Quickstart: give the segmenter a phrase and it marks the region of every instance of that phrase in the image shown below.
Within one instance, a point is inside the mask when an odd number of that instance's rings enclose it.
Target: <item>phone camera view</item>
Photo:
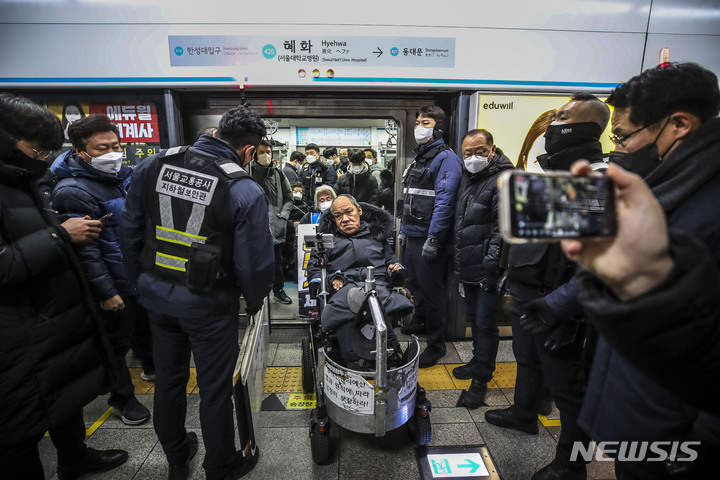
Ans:
[[[582,177],[533,174],[518,174],[512,177],[511,185],[512,195],[510,208],[512,217],[512,235],[521,238],[562,238],[606,236],[615,234],[614,195],[610,179],[603,176],[588,176]]]

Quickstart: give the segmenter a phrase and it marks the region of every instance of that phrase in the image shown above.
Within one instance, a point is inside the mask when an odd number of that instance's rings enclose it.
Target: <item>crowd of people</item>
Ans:
[[[498,231],[499,175],[516,167],[496,143],[489,126],[465,133],[458,156],[446,143],[447,115],[438,105],[419,108],[413,130],[417,146],[404,166],[400,201],[395,205],[394,159],[384,169],[375,151],[308,144],[280,166],[261,118],[245,105],[225,112],[218,125],[201,131],[193,145],[168,148],[131,169],[123,165],[119,132],[105,115],[88,115],[64,127],[55,114],[23,97],[0,93],[0,329],[3,391],[0,471],[10,479],[44,479],[37,443],[47,430],[56,448],[60,480],[112,469],[128,460],[125,450],[95,450],[86,446],[82,407],[108,391],[111,411],[129,425],[144,424],[152,415],[136,398],[125,358],[131,348],[141,358],[143,379],[155,382],[154,427],[167,459],[169,479],[187,479],[199,439],[185,427],[190,356],[197,367],[206,475],[209,479],[239,478],[252,470],[260,455],[258,445],[235,446],[231,372],[238,358],[239,296],[244,297],[249,315],[258,311],[270,291],[278,302],[293,303],[284,290],[285,277],[293,272],[295,232],[299,224],[313,223],[339,239],[330,255],[332,300],[324,312],[323,329],[337,330],[344,360],[356,365],[364,361],[345,332],[354,317],[348,296],[363,280],[366,265],[378,267],[382,303],[387,310],[413,314],[401,332],[423,334],[427,343],[418,360],[421,368],[433,367],[446,355],[447,271],[452,270],[472,328],[473,359],[453,370],[455,378],[472,380],[457,404],[472,409],[483,406],[500,344],[497,317],[507,296],[517,374],[512,406],[485,411],[487,423],[535,435],[549,395],[559,410],[562,428],[553,460],[532,479],[585,479],[587,460],[576,451],[596,442],[696,442],[694,461],[672,454],[664,461],[616,457],[617,479],[704,479],[720,446],[720,301],[717,294],[720,251],[720,91],[715,74],[693,63],[674,63],[647,70],[615,88],[605,102],[590,93],[577,92],[544,122],[544,153],[533,159],[522,153],[518,167],[586,174],[600,166],[615,183],[618,230],[614,238],[509,245]],[[604,154],[599,138],[610,122],[615,151]],[[387,289],[401,273],[413,298]],[[72,149],[47,162],[68,135]],[[402,263],[393,253],[394,238],[402,253]],[[310,282],[320,281],[311,264]]]

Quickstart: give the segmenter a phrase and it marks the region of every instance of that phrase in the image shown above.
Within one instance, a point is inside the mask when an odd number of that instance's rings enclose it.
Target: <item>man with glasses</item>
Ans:
[[[72,246],[97,240],[103,223],[88,216],[70,218],[61,223],[49,204],[53,181],[45,160],[51,152],[61,147],[64,137],[60,121],[53,113],[25,98],[0,93],[0,366],[0,426],[0,477],[9,479],[42,480],[45,476],[37,447],[47,430],[57,451],[57,476],[60,480],[77,478],[87,473],[107,471],[126,462],[129,454],[121,450],[97,450],[87,447],[82,408],[106,390],[106,366],[112,354],[95,332],[102,331],[102,325],[95,315],[91,315],[90,294]]]
[[[532,480],[564,479],[562,480],[586,479],[586,468],[581,456],[572,460],[572,450],[576,442],[588,443],[588,438],[576,424],[583,398],[584,379],[583,351],[585,340],[582,310],[570,280],[575,270],[574,265],[564,257],[558,243],[512,245],[509,250],[507,272],[507,287],[512,296],[508,311],[512,322],[513,350],[517,363],[517,376],[513,405],[507,408],[486,411],[485,417],[489,424],[534,434],[538,433],[537,419],[543,394],[544,383],[559,409],[562,426],[554,460],[534,475]],[[573,162],[581,158],[596,163],[602,162],[603,156],[599,139],[610,118],[609,108],[594,95],[579,91],[564,105],[557,110],[554,120],[545,132],[545,147],[548,154],[537,157],[542,170],[568,170]]]
[[[620,85],[609,96],[607,103],[615,107],[612,120],[613,139],[617,147],[611,160],[643,176],[665,212],[669,228],[689,233],[706,246],[720,264],[720,117],[720,92],[716,75],[701,66],[691,63],[672,63],[667,66],[650,69]],[[600,333],[584,404],[578,422],[596,443],[603,441],[686,440],[700,441],[699,456],[694,462],[616,461],[615,470],[618,478],[669,478],[671,472],[679,478],[711,478],[716,472],[709,474],[707,469],[720,452],[720,418],[694,408],[654,380],[659,374],[667,375],[656,355],[658,343],[666,345],[667,351],[676,351],[677,367],[687,359],[678,352],[695,352],[690,346],[708,332],[685,327],[666,318],[660,309],[659,314],[627,318],[637,326],[621,338],[601,322],[597,323]],[[596,313],[605,300],[600,294],[587,299]],[[650,365],[660,370],[657,375],[646,375]],[[695,309],[694,298],[687,298],[687,308]],[[705,289],[706,285],[697,285],[696,289]],[[697,316],[701,316],[704,310],[698,309]]]

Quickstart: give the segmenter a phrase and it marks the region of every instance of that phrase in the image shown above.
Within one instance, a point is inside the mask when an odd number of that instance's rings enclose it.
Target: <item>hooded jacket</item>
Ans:
[[[82,271],[70,245],[70,238],[49,205],[54,179],[43,164],[44,173],[37,168],[41,162],[16,156],[0,159],[0,365],[0,389],[3,393],[0,402],[0,443],[6,445],[41,436],[49,428],[62,423],[105,390],[108,351],[103,348],[99,333],[101,326],[89,313],[89,291],[82,277]]]
[[[79,157],[74,151],[70,150],[62,154],[55,160],[50,168],[58,177],[59,181],[53,192],[52,207],[59,212],[61,222],[70,217],[81,217],[88,215],[95,220],[111,212],[112,216],[106,219],[100,237],[95,241],[79,245],[75,247],[94,296],[98,301],[106,300],[118,294],[122,297],[137,294],[128,280],[122,258],[119,241],[120,233],[120,220],[132,171],[131,167],[123,166],[117,174],[108,173],[97,170]]]
[[[275,244],[285,243],[287,228],[287,224],[293,205],[292,189],[288,180],[284,173],[271,164],[267,168],[263,167],[253,160],[251,163],[251,170],[253,179],[262,187],[267,197],[269,209],[269,221]]]
[[[454,248],[454,272],[459,282],[475,285],[484,284],[493,288],[497,285],[502,239],[499,231],[498,214],[499,191],[497,185],[497,177],[503,171],[515,167],[498,147],[494,156],[486,168],[473,175],[464,168],[458,191],[455,211]]]
[[[336,191],[338,195],[343,194],[348,194],[353,196],[359,202],[364,202],[378,206],[378,184],[375,178],[369,169],[359,174],[355,174],[350,171],[338,178],[336,186]]]

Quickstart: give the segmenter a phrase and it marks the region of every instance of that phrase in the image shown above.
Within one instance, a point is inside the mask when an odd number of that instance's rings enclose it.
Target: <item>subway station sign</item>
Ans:
[[[283,64],[305,64],[359,66],[418,67],[430,67],[451,68],[455,67],[455,39],[436,37],[389,37],[357,36],[339,37],[301,36],[271,37],[222,35],[218,36],[196,35],[168,36],[170,61],[170,66],[230,66],[258,62],[271,62]]]

